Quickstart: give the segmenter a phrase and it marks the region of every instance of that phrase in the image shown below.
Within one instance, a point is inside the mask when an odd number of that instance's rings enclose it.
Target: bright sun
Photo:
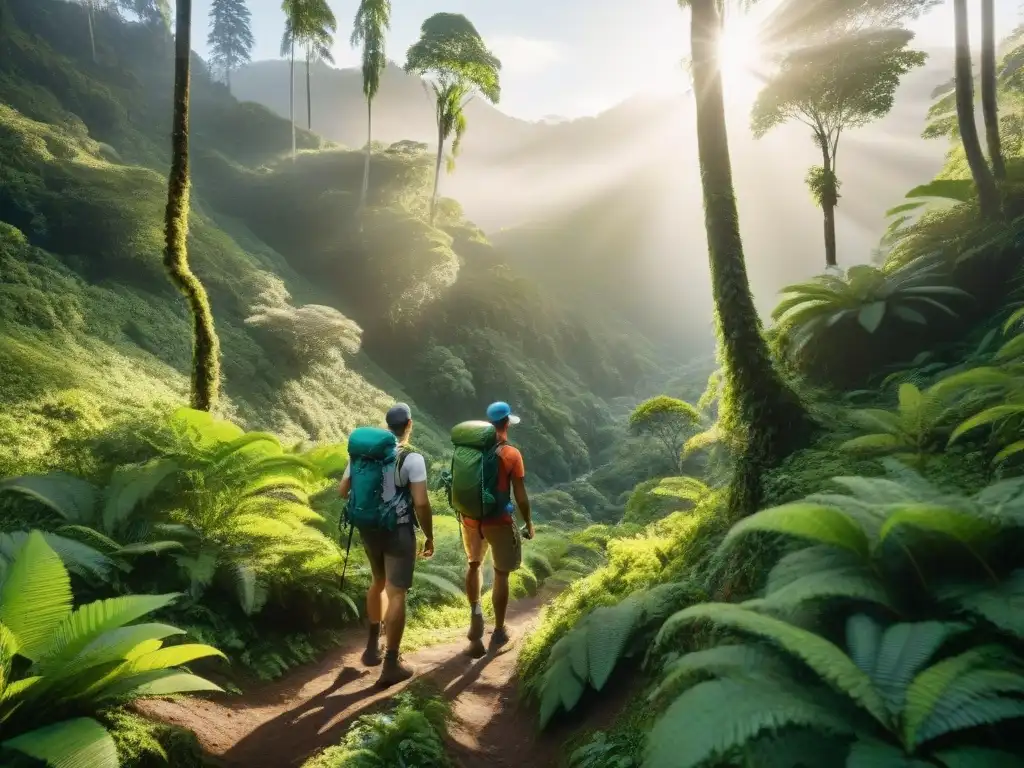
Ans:
[[[749,18],[740,17],[731,20],[726,24],[719,42],[719,58],[722,71],[726,99],[731,102],[744,104],[751,103],[756,96],[762,84],[758,74],[763,68],[764,62],[758,39],[756,27]]]

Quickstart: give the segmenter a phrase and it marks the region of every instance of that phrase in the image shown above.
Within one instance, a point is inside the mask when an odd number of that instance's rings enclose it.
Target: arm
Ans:
[[[523,477],[514,475],[511,479],[512,491],[519,511],[527,527],[530,539],[534,534],[530,504]]]
[[[413,502],[414,512],[425,537],[424,550],[424,556],[429,556],[433,554],[432,510],[430,504],[426,481],[420,482],[410,482],[409,487]]]
[[[407,473],[407,483],[413,506],[413,510],[420,527],[424,531],[425,540],[422,555],[430,558],[434,552],[434,547],[432,525],[432,511],[427,490],[427,470],[424,458],[418,453],[408,454],[402,471]]]
[[[351,479],[347,467],[338,488],[339,494],[342,499],[347,499],[350,493],[351,487]]]

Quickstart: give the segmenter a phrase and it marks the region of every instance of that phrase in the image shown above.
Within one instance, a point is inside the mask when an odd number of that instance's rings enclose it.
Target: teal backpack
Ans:
[[[445,473],[443,480],[447,490],[450,504],[460,517],[479,520],[498,515],[506,511],[510,502],[510,493],[499,494],[497,487],[499,468],[498,450],[506,443],[498,440],[496,429],[492,424],[482,421],[467,421],[456,425],[450,433],[454,449],[450,471]]]
[[[386,503],[383,499],[383,483],[388,474],[397,474],[411,449],[399,446],[396,437],[390,430],[372,427],[361,427],[354,430],[349,437],[348,446],[351,487],[345,514],[347,523],[359,528],[394,530],[397,524],[398,510],[404,500],[412,515],[409,488],[397,487],[395,496]]]

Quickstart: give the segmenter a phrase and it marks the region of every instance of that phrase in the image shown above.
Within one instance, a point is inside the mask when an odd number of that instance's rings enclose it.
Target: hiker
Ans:
[[[361,661],[369,668],[384,663],[378,684],[387,687],[411,678],[415,671],[400,660],[399,650],[406,622],[406,594],[412,584],[417,550],[415,527],[417,522],[425,536],[421,557],[430,558],[434,552],[431,509],[427,492],[427,470],[424,457],[408,444],[413,426],[411,410],[405,403],[397,403],[386,413],[387,430],[363,426],[353,431],[348,441],[349,461],[338,489],[343,499],[347,499],[346,516],[348,522],[358,528],[363,547],[371,567],[372,581],[367,593],[366,610],[370,622],[369,637]],[[382,660],[379,639],[383,620],[386,649]]]
[[[509,598],[509,575],[520,568],[522,559],[521,535],[532,540],[534,533],[530,505],[524,482],[525,470],[521,452],[507,442],[509,427],[520,422],[507,403],[498,401],[487,407],[487,421],[468,421],[455,426],[452,431],[454,451],[449,481],[452,505],[460,519],[464,547],[467,557],[466,591],[471,610],[468,654],[477,658],[487,653],[482,641],[484,633],[484,618],[480,604],[481,588],[481,565],[488,551],[492,551],[494,574],[492,594],[495,622],[489,645],[494,652],[511,643],[511,636],[504,622]],[[513,498],[526,525],[521,534],[513,515]]]

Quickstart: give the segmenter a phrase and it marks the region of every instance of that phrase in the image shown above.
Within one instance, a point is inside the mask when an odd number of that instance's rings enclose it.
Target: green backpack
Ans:
[[[454,448],[450,471],[444,479],[448,491],[449,503],[460,517],[478,520],[502,514],[510,502],[510,493],[499,494],[497,488],[500,464],[497,450],[506,442],[498,440],[496,428],[486,421],[465,421],[452,428],[451,438]]]
[[[383,483],[389,472],[396,476],[410,450],[399,446],[396,437],[390,430],[372,427],[361,427],[354,430],[349,437],[348,446],[351,488],[346,510],[347,522],[359,528],[395,530],[399,507],[404,500],[408,505],[411,498],[408,488],[397,487],[393,498],[385,502],[383,498]]]

